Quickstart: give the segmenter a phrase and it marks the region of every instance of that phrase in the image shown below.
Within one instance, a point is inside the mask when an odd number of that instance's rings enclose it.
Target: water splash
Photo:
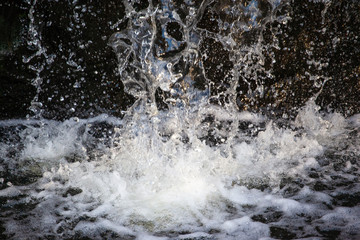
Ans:
[[[317,157],[322,156],[329,147],[338,146],[340,140],[351,144],[347,138],[349,122],[338,114],[322,117],[312,102],[307,105],[290,128],[284,128],[259,116],[246,112],[234,114],[205,102],[195,111],[173,108],[168,112],[161,112],[151,118],[139,112],[132,117],[131,121],[101,116],[95,119],[81,120],[74,119],[63,122],[46,122],[40,127],[37,122],[25,124],[25,129],[20,131],[22,149],[15,164],[21,167],[22,175],[38,174],[39,180],[29,186],[11,186],[1,191],[1,196],[28,196],[23,200],[27,204],[38,202],[27,219],[33,219],[31,225],[35,232],[54,231],[64,237],[73,236],[76,232],[97,238],[99,232],[110,231],[122,236],[140,236],[151,233],[158,235],[179,236],[188,231],[195,238],[209,236],[209,232],[220,238],[232,239],[238,236],[253,239],[269,235],[269,226],[253,221],[250,217],[252,212],[261,212],[268,208],[277,208],[287,216],[294,218],[297,214],[320,215],[328,214],[328,210],[316,205],[331,201],[326,195],[320,195],[309,203],[303,202],[301,197],[314,192],[304,189],[292,198],[282,197],[284,179],[309,179],[308,172],[314,169],[321,170]],[[25,228],[9,219],[7,229],[17,228],[16,237],[33,236]],[[209,122],[204,121],[209,114],[213,115],[212,124],[223,122],[222,127],[232,129],[231,134],[225,129],[209,127]],[[217,131],[211,136],[220,139],[210,146],[208,130]],[[99,126],[106,130],[103,136],[94,137]],[[1,126],[13,126],[19,123],[5,122]],[[9,144],[1,144],[3,151]],[[357,216],[352,210],[350,216]],[[31,161],[31,167],[25,167]]]
[[[39,100],[39,95],[42,90],[41,86],[43,81],[41,74],[45,67],[52,64],[56,56],[52,54],[48,55],[46,49],[42,45],[42,38],[41,34],[38,30],[38,25],[35,21],[34,13],[36,4],[37,4],[37,0],[32,1],[34,2],[28,1],[30,8],[28,16],[30,21],[28,28],[28,37],[27,41],[28,47],[32,50],[36,52],[29,56],[23,56],[23,63],[27,65],[29,69],[35,72],[35,78],[31,80],[31,84],[36,88],[36,94],[31,102],[29,109],[35,115],[31,117],[39,119],[42,115],[42,108],[43,104]],[[31,63],[33,59],[39,57],[45,58],[43,62],[39,62]],[[30,118],[29,114],[27,117]]]
[[[215,1],[185,1],[183,17],[174,2],[165,0],[154,7],[152,0],[144,9],[136,10],[136,2],[123,1],[126,11],[127,28],[113,34],[108,42],[117,55],[119,75],[127,93],[137,98],[136,103],[125,112],[122,119],[102,115],[87,119],[72,118],[62,122],[46,120],[16,121],[0,121],[0,129],[7,136],[0,141],[1,177],[0,200],[5,199],[3,218],[7,236],[16,239],[41,237],[47,234],[55,238],[74,238],[185,239],[256,239],[273,237],[300,238],[324,236],[329,231],[337,231],[346,237],[357,236],[360,222],[358,202],[347,200],[348,192],[358,194],[358,162],[353,160],[358,157],[359,115],[347,120],[338,113],[323,114],[314,101],[328,80],[325,76],[310,75],[316,90],[314,96],[298,112],[296,118],[272,119],[262,114],[238,110],[241,104],[255,105],[257,97],[265,97],[265,80],[274,74],[266,63],[270,57],[270,65],[275,66],[274,57],[265,55],[270,48],[280,49],[276,36],[268,45],[264,43],[265,24],[276,22],[286,23],[290,18],[277,12],[283,1],[239,1],[232,5],[224,2],[219,11],[232,11],[232,28],[227,21],[217,21],[219,29],[207,29],[201,21],[202,17],[212,15],[206,10]],[[217,57],[202,49],[205,43],[212,43],[227,55],[222,65],[212,72],[203,67]],[[240,104],[237,85],[241,78],[248,87]],[[230,71],[224,71],[224,79],[213,79],[210,73],[217,74],[232,63]],[[71,52],[66,62],[71,67],[78,68]],[[48,58],[41,44],[36,41],[37,53]],[[323,63],[314,60],[307,64],[321,68]],[[41,40],[35,28],[31,32],[34,40]],[[243,33],[257,36],[246,42]],[[120,20],[111,26],[115,29],[126,20]],[[199,84],[197,75],[203,75],[203,85]],[[73,23],[82,25],[79,17],[75,17]],[[341,187],[334,190],[330,185],[334,182]],[[33,20],[34,0],[29,16]],[[353,183],[348,191],[346,181]],[[39,78],[42,69],[35,69]],[[161,109],[160,100],[167,106]],[[31,19],[30,28],[36,24]]]

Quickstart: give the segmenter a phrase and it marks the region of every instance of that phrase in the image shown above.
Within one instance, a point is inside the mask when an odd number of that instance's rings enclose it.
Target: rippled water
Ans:
[[[280,46],[275,34],[284,34],[274,26],[273,41],[266,42],[266,25],[276,22],[284,25],[291,20],[287,7],[292,5],[287,1],[201,1],[184,1],[181,5],[176,1],[164,0],[145,4],[135,1],[123,1],[126,16],[111,25],[114,32],[106,38],[117,58],[118,78],[122,81],[125,93],[134,97],[132,104],[116,117],[105,114],[85,118],[71,117],[65,120],[50,120],[43,117],[47,110],[41,101],[43,92],[50,91],[42,77],[46,67],[51,68],[58,56],[49,52],[43,43],[34,15],[38,1],[29,2],[29,36],[27,44],[33,48],[35,54],[24,57],[23,62],[34,74],[33,84],[37,90],[29,108],[31,112],[26,119],[10,119],[0,121],[0,215],[2,238],[9,239],[342,239],[360,239],[360,186],[359,182],[360,130],[360,115],[345,116],[337,111],[325,111],[316,102],[332,78],[320,70],[328,64],[313,57],[308,66],[316,65],[316,70],[304,73],[310,82],[309,97],[296,98],[303,101],[284,111],[285,101],[294,91],[291,87],[280,90],[276,83],[270,92],[265,80],[275,79],[276,58],[269,53]],[[85,5],[74,8],[71,27],[82,28],[82,14],[90,10]],[[71,51],[66,65],[80,72],[87,70]],[[77,114],[77,100],[67,107],[70,114]],[[70,89],[81,89],[86,80],[78,79]],[[223,21],[213,21],[211,15],[218,11]],[[36,57],[46,59],[38,64],[31,62]],[[267,105],[260,99],[270,99]],[[79,44],[79,49],[86,49],[85,45]],[[321,1],[326,6],[332,1]],[[60,103],[66,99],[60,94]],[[326,15],[327,7],[321,12]],[[120,27],[126,21],[126,28]]]

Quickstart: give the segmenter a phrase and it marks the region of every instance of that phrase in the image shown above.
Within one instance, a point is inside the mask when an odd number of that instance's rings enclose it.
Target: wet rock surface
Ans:
[[[4,39],[2,43],[13,47],[1,55],[1,76],[2,86],[1,119],[31,116],[41,114],[44,118],[57,119],[63,119],[71,116],[86,117],[97,115],[101,113],[108,113],[119,116],[121,111],[131,104],[133,98],[124,94],[122,84],[117,73],[117,65],[115,55],[108,45],[108,38],[117,29],[126,27],[126,22],[119,23],[125,14],[123,5],[117,2],[95,3],[90,4],[61,1],[44,1],[33,6],[22,1],[2,1],[1,6],[4,20],[2,24],[17,33],[15,39]],[[31,7],[33,11],[32,16],[28,16]],[[29,110],[32,100],[34,106]]]
[[[239,1],[206,1],[195,3],[184,1],[174,1],[170,6],[178,15],[179,19],[174,21],[158,20],[156,45],[157,57],[167,59],[179,55],[187,48],[186,33],[179,21],[190,26],[190,33],[201,38],[195,42],[200,64],[183,64],[179,61],[174,70],[185,74],[190,73],[194,86],[199,88],[210,87],[211,102],[222,105],[233,101],[240,110],[262,111],[267,114],[278,116],[295,116],[299,107],[319,92],[316,102],[326,111],[339,111],[348,117],[360,111],[359,101],[360,87],[359,83],[360,67],[359,57],[360,39],[359,32],[360,18],[358,14],[360,7],[357,1],[329,1],[325,2],[309,1],[282,1],[278,6],[265,1]],[[53,119],[62,119],[74,116],[87,117],[103,113],[120,116],[136,99],[123,91],[122,77],[118,75],[118,64],[112,48],[108,45],[110,36],[114,33],[127,29],[131,20],[126,14],[126,6],[121,2],[109,1],[102,3],[65,2],[43,1],[39,4],[5,0],[1,4],[1,39],[0,77],[1,85],[1,119],[18,118],[37,116]],[[148,1],[134,2],[127,7],[139,12],[150,6]],[[167,108],[161,103],[165,92],[156,97],[160,109]],[[153,6],[161,9],[163,3],[154,1]]]

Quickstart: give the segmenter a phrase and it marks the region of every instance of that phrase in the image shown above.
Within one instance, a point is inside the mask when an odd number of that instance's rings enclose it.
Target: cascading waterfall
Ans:
[[[111,22],[112,35],[108,36],[107,43],[116,55],[117,65],[117,76],[122,82],[125,93],[133,97],[133,103],[117,117],[104,114],[86,118],[72,117],[65,120],[50,120],[43,117],[46,107],[41,102],[41,95],[46,90],[42,71],[53,66],[61,56],[54,54],[41,43],[42,39],[34,19],[36,1],[31,3],[29,17],[30,46],[35,44],[35,54],[24,58],[24,65],[28,64],[35,73],[34,86],[38,89],[30,107],[32,116],[26,120],[10,119],[0,121],[0,169],[1,237],[8,239],[293,239],[358,239],[360,230],[359,137],[360,115],[345,116],[335,111],[324,111],[317,102],[332,77],[321,69],[326,67],[326,59],[320,60],[308,53],[312,60],[307,62],[310,67],[304,74],[286,82],[276,82],[276,55],[283,47],[278,37],[283,34],[281,27],[292,19],[287,11],[292,1],[201,1],[150,1],[143,5],[138,1],[123,0],[126,15],[116,23]],[[298,102],[286,111],[276,111],[285,106],[298,81],[308,75],[311,89],[302,105]],[[75,8],[70,30],[81,28],[83,14],[91,8]],[[69,62],[78,52],[70,53],[63,59],[78,72],[87,72],[87,67],[78,68]],[[39,66],[31,62],[36,55],[46,58]],[[72,114],[76,114],[74,104],[66,106]],[[331,1],[319,1],[329,7]],[[68,4],[78,5],[78,0]],[[217,13],[221,18],[214,20]],[[212,25],[206,25],[206,18]],[[78,57],[78,63],[85,61]],[[267,105],[263,99],[270,99]]]

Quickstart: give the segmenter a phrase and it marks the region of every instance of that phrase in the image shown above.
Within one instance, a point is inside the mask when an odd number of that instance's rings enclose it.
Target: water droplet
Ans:
[[[80,88],[80,83],[79,82],[75,82],[73,86],[73,88]]]

